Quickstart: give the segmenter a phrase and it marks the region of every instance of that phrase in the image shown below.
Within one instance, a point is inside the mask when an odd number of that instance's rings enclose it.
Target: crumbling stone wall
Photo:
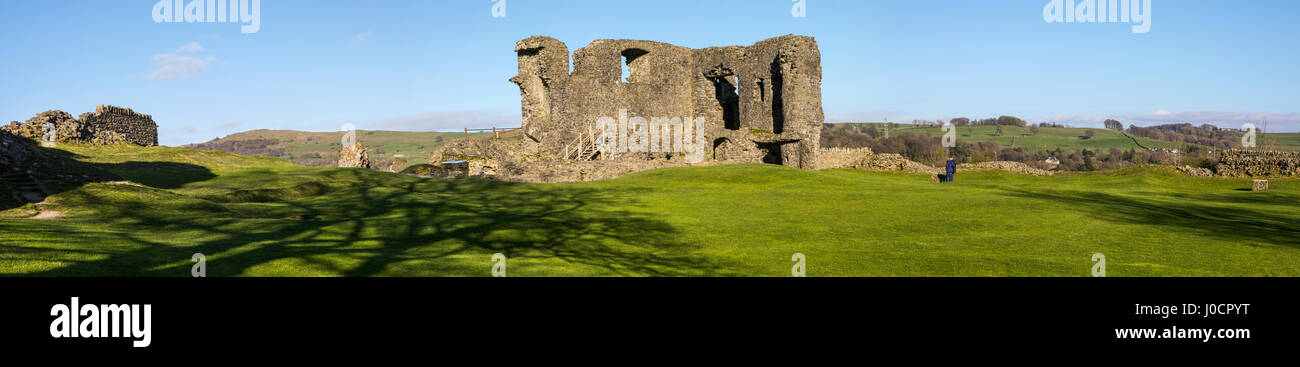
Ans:
[[[861,148],[823,148],[819,155],[819,169],[827,169],[848,168],[853,167],[860,162],[873,154],[873,151],[867,147]]]
[[[550,37],[536,36],[517,42],[518,76],[509,79],[520,87],[524,134],[539,145],[540,154],[568,160],[570,152],[596,146],[599,152],[590,156],[600,160],[631,161],[662,159],[679,161],[692,157],[724,162],[763,162],[809,169],[818,169],[820,131],[824,121],[820,90],[821,73],[819,48],[812,37],[789,35],[765,40],[748,47],[736,46],[692,49],[659,42],[632,40],[597,40],[573,53],[573,72],[569,73],[569,52],[565,44]],[[648,120],[680,118],[684,125],[673,124],[661,130]],[[601,118],[618,118],[618,129],[597,124]],[[617,149],[636,142],[651,149]],[[674,148],[670,142],[687,142],[687,149]],[[628,69],[628,78],[621,77],[624,64]]]
[[[29,140],[4,130],[0,130],[0,175],[13,171],[22,171],[28,169],[37,153],[36,149]]]
[[[158,145],[157,125],[150,115],[139,114],[128,108],[100,105],[92,112],[82,114],[77,118],[82,122],[93,126],[102,131],[111,131],[121,135],[125,141],[143,146],[154,146]]]
[[[1243,150],[1229,150],[1220,153],[1219,163],[1216,167],[1216,173],[1223,176],[1239,177],[1244,176],[1256,177],[1271,176],[1295,176],[1300,175],[1300,152],[1255,151]]]
[[[338,167],[347,168],[366,168],[368,169],[372,167],[372,163],[368,156],[366,149],[361,143],[354,143],[353,144],[342,147],[337,165]]]
[[[95,112],[82,114],[79,118],[74,118],[67,112],[56,110],[42,112],[24,122],[12,122],[0,129],[40,142],[44,135],[44,125],[48,123],[55,125],[55,141],[104,145],[127,142],[145,146],[157,146],[157,126],[149,115],[138,114],[126,108],[100,105],[96,108]]]

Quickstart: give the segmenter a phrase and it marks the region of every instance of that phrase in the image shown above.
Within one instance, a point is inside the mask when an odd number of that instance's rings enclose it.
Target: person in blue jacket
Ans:
[[[945,181],[948,182],[953,182],[956,169],[956,164],[954,158],[950,156],[947,161],[945,165],[946,172]]]

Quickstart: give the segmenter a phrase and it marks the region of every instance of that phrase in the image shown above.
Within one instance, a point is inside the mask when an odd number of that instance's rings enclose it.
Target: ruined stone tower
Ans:
[[[737,46],[691,49],[658,42],[631,40],[597,40],[573,53],[573,72],[569,67],[569,50],[563,42],[539,35],[517,42],[515,49],[518,59],[518,76],[510,79],[521,88],[524,135],[540,144],[541,151],[561,152],[565,159],[633,160],[656,159],[711,160],[727,162],[762,162],[809,169],[817,169],[820,131],[824,120],[820,90],[821,73],[819,48],[812,37],[789,35],[764,40],[748,47]]]

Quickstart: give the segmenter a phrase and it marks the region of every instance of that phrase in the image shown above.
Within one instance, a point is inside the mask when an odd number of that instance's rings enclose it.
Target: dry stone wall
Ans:
[[[873,154],[870,148],[865,147],[861,148],[823,148],[820,153],[819,160],[819,169],[827,169],[848,168],[853,167]]]
[[[1040,176],[1051,176],[1053,172],[1032,167],[1022,162],[1006,161],[991,161],[993,162],[965,163],[958,165],[958,172],[967,171],[992,170],[998,170],[1021,174]]]
[[[1242,177],[1293,176],[1300,175],[1300,152],[1253,151],[1243,150],[1231,150],[1222,152],[1215,171],[1221,176]]]
[[[128,142],[144,146],[154,146],[158,143],[157,126],[150,116],[138,114],[126,108],[100,105],[94,112],[82,114],[79,118],[73,118],[71,114],[56,109],[40,113],[24,122],[12,122],[0,129],[40,142],[44,136],[44,125],[52,123],[55,127],[55,141],[104,145]]]
[[[79,120],[96,128],[101,131],[109,131],[119,134],[125,141],[142,146],[158,146],[158,127],[150,115],[138,114],[129,108],[101,105],[96,107],[94,112],[85,113],[79,116]]]
[[[29,168],[32,161],[36,156],[36,149],[29,140],[5,130],[0,130],[0,154],[0,171],[0,175],[13,171],[23,171]]]

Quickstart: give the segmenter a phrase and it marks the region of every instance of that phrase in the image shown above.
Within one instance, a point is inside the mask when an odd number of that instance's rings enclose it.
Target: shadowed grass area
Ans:
[[[851,171],[806,171],[764,164],[661,169],[607,181],[567,184],[524,184],[474,180],[430,180],[366,170],[299,167],[279,160],[173,148],[65,147],[85,161],[144,186],[90,184],[50,197],[51,205],[68,216],[44,221],[0,217],[0,274],[48,276],[190,276],[191,254],[205,253],[209,276],[490,276],[492,253],[506,253],[510,276],[789,276],[793,252],[806,254],[809,276],[1088,276],[1093,253],[1105,253],[1109,276],[1300,276],[1300,187],[1295,180],[1273,180],[1269,192],[1238,191],[1250,186],[1247,179],[1190,178],[1165,168],[1150,167],[1040,178],[999,172],[958,173],[956,184],[932,184],[926,175]],[[175,162],[207,169],[168,171],[126,162]]]

